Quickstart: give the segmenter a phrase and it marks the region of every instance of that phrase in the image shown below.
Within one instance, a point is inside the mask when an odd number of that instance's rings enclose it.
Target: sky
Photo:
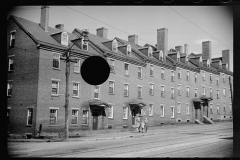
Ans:
[[[164,28],[162,27],[168,28],[168,49],[181,45],[188,44],[188,53],[202,53],[202,41],[211,41],[212,45],[212,58],[218,57],[222,57],[222,50],[230,49],[230,70],[233,71],[233,13],[232,9],[226,6],[50,6],[49,17],[49,26],[54,28],[58,24],[64,24],[64,29],[68,32],[72,32],[74,28],[83,29],[88,29],[91,34],[96,34],[96,29],[99,28],[104,27],[108,29],[107,38],[112,40],[115,36],[128,41],[128,35],[134,34],[138,35],[138,44],[143,45],[147,43],[154,45],[157,43],[157,29]],[[7,19],[10,15],[14,15],[40,24],[40,18],[41,6],[17,6],[7,13]]]

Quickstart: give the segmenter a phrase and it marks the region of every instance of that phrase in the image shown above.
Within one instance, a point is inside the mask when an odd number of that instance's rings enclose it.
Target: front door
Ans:
[[[98,116],[93,116],[93,128],[91,129],[96,130],[98,129]]]
[[[135,125],[135,109],[133,109],[132,112],[132,125]]]
[[[198,119],[198,109],[195,108],[195,119]]]

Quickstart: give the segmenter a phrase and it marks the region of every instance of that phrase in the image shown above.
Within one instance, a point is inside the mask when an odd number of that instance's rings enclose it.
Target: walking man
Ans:
[[[144,121],[145,125],[145,132],[147,132],[148,122],[147,116]]]
[[[136,125],[137,133],[139,131],[140,133],[140,118],[139,115],[136,119]]]

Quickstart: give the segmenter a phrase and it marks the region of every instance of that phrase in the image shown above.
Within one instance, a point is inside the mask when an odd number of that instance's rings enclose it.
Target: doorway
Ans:
[[[135,109],[133,109],[132,112],[132,125],[135,125]]]
[[[95,130],[99,129],[98,128],[98,112],[93,112],[92,116],[93,114],[93,125],[92,129]]]

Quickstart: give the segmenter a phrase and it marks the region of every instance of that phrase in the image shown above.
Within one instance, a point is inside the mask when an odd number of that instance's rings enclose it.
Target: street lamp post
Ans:
[[[70,62],[72,62],[76,63],[76,59],[71,59],[71,49],[76,43],[79,39],[84,38],[83,41],[85,43],[89,42],[88,41],[88,30],[83,30],[82,34],[81,32],[81,37],[80,37],[77,39],[75,41],[67,50],[62,56],[66,58],[61,58],[61,59],[66,61],[66,69],[65,73],[66,77],[66,82],[65,99],[65,106],[64,104],[65,110],[65,140],[68,141],[69,137],[69,83],[70,67]]]

